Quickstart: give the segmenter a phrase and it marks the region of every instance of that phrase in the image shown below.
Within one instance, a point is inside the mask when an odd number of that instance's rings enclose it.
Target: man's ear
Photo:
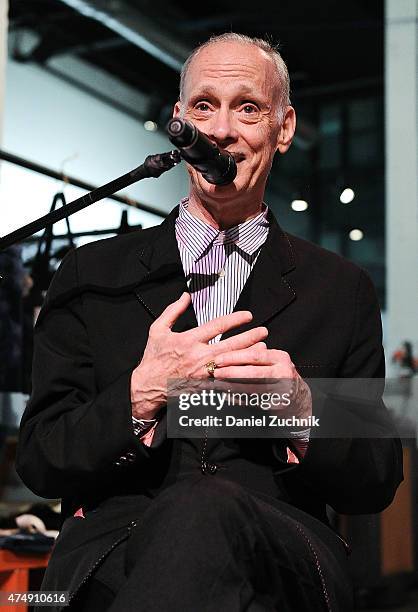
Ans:
[[[174,106],[173,111],[173,117],[181,116],[182,112],[182,107],[180,101],[177,101]]]
[[[284,118],[278,135],[277,142],[277,150],[282,154],[286,153],[290,146],[292,142],[296,127],[296,114],[294,108],[288,105],[285,110]]]

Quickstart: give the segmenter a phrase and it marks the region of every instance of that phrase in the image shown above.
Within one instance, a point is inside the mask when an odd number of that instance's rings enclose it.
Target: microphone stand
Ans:
[[[0,251],[15,244],[52,224],[64,219],[94,203],[109,196],[138,181],[150,177],[157,178],[162,174],[181,162],[180,152],[176,149],[169,152],[147,156],[143,164],[124,175],[90,192],[66,205],[47,214],[20,228],[8,234],[0,239]]]

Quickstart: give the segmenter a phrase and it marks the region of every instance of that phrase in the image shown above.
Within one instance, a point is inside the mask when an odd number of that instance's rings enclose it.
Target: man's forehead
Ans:
[[[212,88],[217,79],[230,78],[232,86],[242,89],[243,93],[253,91],[255,85],[259,88],[265,89],[266,85],[270,89],[277,72],[273,60],[261,49],[254,45],[232,42],[221,42],[212,44],[199,51],[192,61],[187,72],[185,83],[187,88],[203,90]]]
[[[238,94],[243,96],[248,95],[253,95],[258,92],[261,93],[265,93],[272,88],[270,86],[267,82],[263,88],[263,83],[243,81],[238,79],[229,81],[229,93],[233,96]],[[218,90],[219,80],[215,79],[211,80],[203,80],[204,75],[202,75],[202,80],[198,78],[191,83],[191,90],[189,87],[189,92],[193,97],[198,96],[200,97],[209,96],[216,94]]]
[[[207,66],[212,66],[219,70],[226,70],[241,66],[253,66],[259,69],[264,67],[267,68],[273,63],[271,58],[267,53],[257,46],[247,43],[231,41],[225,42],[215,42],[201,49],[194,57],[189,68],[197,67],[202,70]]]

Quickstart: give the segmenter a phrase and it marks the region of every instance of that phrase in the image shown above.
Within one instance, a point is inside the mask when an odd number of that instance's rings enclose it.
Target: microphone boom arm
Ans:
[[[182,161],[179,151],[173,150],[169,152],[147,156],[143,164],[131,171],[108,183],[61,207],[0,238],[0,251],[19,242],[50,225],[55,223],[81,210],[94,203],[107,197],[140,180],[151,177],[156,178]]]

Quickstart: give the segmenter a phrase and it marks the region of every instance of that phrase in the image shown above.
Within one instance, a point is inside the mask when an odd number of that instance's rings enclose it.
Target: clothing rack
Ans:
[[[90,192],[96,188],[95,186],[68,175],[62,172],[58,172],[37,163],[28,160],[0,149],[0,159],[27,169],[44,175],[49,177],[80,188]],[[143,204],[126,196],[120,196],[114,194],[107,197],[122,204],[131,206],[137,209],[162,217],[166,217],[167,213],[145,204]]]

